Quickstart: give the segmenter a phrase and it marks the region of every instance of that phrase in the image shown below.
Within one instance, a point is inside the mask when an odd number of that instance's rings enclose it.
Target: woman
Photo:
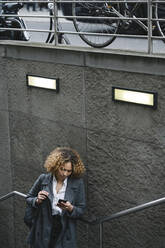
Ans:
[[[32,187],[27,196],[27,204],[32,207],[32,209],[35,213],[35,217],[33,221],[28,239],[28,243],[34,248],[76,248],[76,219],[80,217],[84,213],[85,205],[85,193],[83,180],[80,178],[85,171],[85,168],[78,153],[72,149],[63,147],[65,148],[57,148],[53,151],[50,154],[47,158],[44,165],[48,173],[40,175]]]

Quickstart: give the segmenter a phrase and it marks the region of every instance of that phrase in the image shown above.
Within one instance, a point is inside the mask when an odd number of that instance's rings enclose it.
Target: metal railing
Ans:
[[[26,198],[26,194],[20,193],[22,192],[15,191],[13,191],[9,193],[1,197],[0,196],[0,201],[3,201],[7,199],[16,195]]]
[[[99,248],[103,248],[103,223],[105,222],[109,222],[115,219],[117,219],[124,216],[138,212],[155,206],[165,203],[165,197],[157,199],[156,200],[145,203],[122,211],[118,212],[106,217],[96,218],[95,220],[91,220],[83,218],[78,219],[90,225],[99,225]],[[16,195],[16,196],[20,196],[26,198],[26,194],[16,191],[13,191],[1,197],[0,198],[0,202],[5,200]]]
[[[94,1],[90,0],[57,0],[43,1],[39,0],[29,1],[18,0],[19,3],[23,3],[24,5],[23,9],[20,9],[19,14],[9,11],[3,11],[4,4],[17,3],[13,0],[9,1],[4,1],[0,0],[0,3],[2,10],[0,17],[0,39],[3,40],[3,34],[7,31],[9,35],[15,33],[26,32],[31,33],[31,37],[27,43],[36,42],[34,41],[49,45],[61,46],[61,42],[65,42],[64,46],[68,45],[77,46],[81,49],[80,46],[100,48],[104,47],[113,50],[129,50],[122,47],[115,47],[115,38],[122,39],[121,43],[127,38],[141,39],[146,41],[145,46],[142,42],[142,48],[147,45],[147,49],[137,50],[136,46],[130,51],[145,53],[150,55],[155,54],[160,54],[165,55],[165,45],[161,41],[165,41],[165,2],[161,0],[98,0]],[[25,11],[26,7],[29,3],[37,5],[45,3],[44,4],[48,5],[47,12],[40,13],[36,11],[32,15]],[[34,25],[35,27],[29,24],[33,20],[34,23],[40,23],[36,20],[42,20],[43,22],[47,22],[47,26],[42,23],[45,28]],[[75,38],[72,38],[70,42],[68,38],[72,36],[78,36],[79,38],[76,45],[71,41]],[[154,42],[161,42],[162,49],[160,51],[160,44],[156,52],[154,50]],[[35,40],[32,38],[35,32],[38,37],[40,32],[43,40]],[[71,30],[67,29],[67,25],[61,29],[63,20],[66,22]],[[22,21],[28,24],[25,26],[17,23]],[[17,39],[16,34],[12,40]],[[126,41],[131,44],[132,40]],[[136,33],[136,29],[141,31]],[[144,13],[140,14],[142,9]]]

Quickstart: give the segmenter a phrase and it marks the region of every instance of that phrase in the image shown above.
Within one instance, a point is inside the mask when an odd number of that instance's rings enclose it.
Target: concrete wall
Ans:
[[[32,184],[39,174],[44,171],[43,162],[51,150],[58,146],[70,146],[78,150],[87,167],[87,173],[85,177],[87,191],[88,209],[87,215],[91,218],[110,215],[115,212],[141,204],[164,196],[165,176],[164,162],[165,158],[165,75],[165,60],[161,58],[116,54],[103,53],[92,50],[77,51],[72,49],[58,49],[18,46],[0,45],[0,107],[1,123],[0,127],[1,145],[1,155],[0,181],[2,194],[15,190],[27,193]],[[165,226],[164,221],[165,214],[163,205],[104,224],[104,247],[129,248],[162,248],[165,241],[164,230]],[[25,239],[28,231],[23,223],[24,208],[25,204],[23,199],[17,197],[12,201],[8,200],[0,206],[0,211],[5,212],[4,216],[0,215],[0,242],[4,242],[2,247],[17,248],[27,247]],[[113,103],[111,90],[112,86],[117,86],[141,90],[154,91],[158,92],[158,106],[157,110],[146,107],[131,104]],[[28,88],[26,84],[26,74],[32,74],[47,77],[60,78],[60,93],[52,91],[34,88]],[[85,224],[78,224],[80,247],[98,247],[98,226],[93,226],[88,229]],[[10,216],[10,222],[4,222],[6,216]],[[8,209],[3,208],[7,205]]]
[[[9,121],[8,98],[8,87],[7,82],[4,76],[5,67],[5,63],[1,58],[0,60],[0,195],[3,195],[7,193],[12,191],[12,180],[13,168],[11,167],[10,148],[10,133]],[[3,247],[12,247],[14,240],[14,218],[13,203],[13,199],[9,199],[8,202],[1,202],[0,205],[0,246]],[[0,48],[0,55],[2,50]]]

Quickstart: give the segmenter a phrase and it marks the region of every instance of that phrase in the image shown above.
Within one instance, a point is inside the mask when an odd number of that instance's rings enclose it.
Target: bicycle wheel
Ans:
[[[165,41],[164,37],[165,38],[165,4],[163,3],[155,3],[155,15],[156,19],[164,19],[164,20],[161,21],[157,20],[156,22],[158,30],[160,34],[163,38],[164,43]]]
[[[116,37],[117,36],[113,36],[118,32],[120,21],[121,20],[111,19],[106,19],[106,17],[118,17],[117,13],[120,13],[120,7],[118,3],[110,5],[106,3],[92,3],[87,1],[82,3],[77,1],[78,2],[74,1],[72,5],[73,20],[74,26],[77,32],[81,32],[79,35],[84,42],[93,47],[100,48],[105,47],[112,43]],[[84,17],[86,18],[81,18]],[[101,17],[100,19],[98,18]],[[101,34],[103,35],[98,35]]]

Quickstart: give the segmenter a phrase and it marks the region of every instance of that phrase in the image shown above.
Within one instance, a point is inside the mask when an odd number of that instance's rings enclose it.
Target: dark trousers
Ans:
[[[53,221],[51,235],[50,243],[49,248],[55,248],[56,243],[58,238],[60,234],[62,229],[61,216],[57,215],[54,215],[53,217]]]

